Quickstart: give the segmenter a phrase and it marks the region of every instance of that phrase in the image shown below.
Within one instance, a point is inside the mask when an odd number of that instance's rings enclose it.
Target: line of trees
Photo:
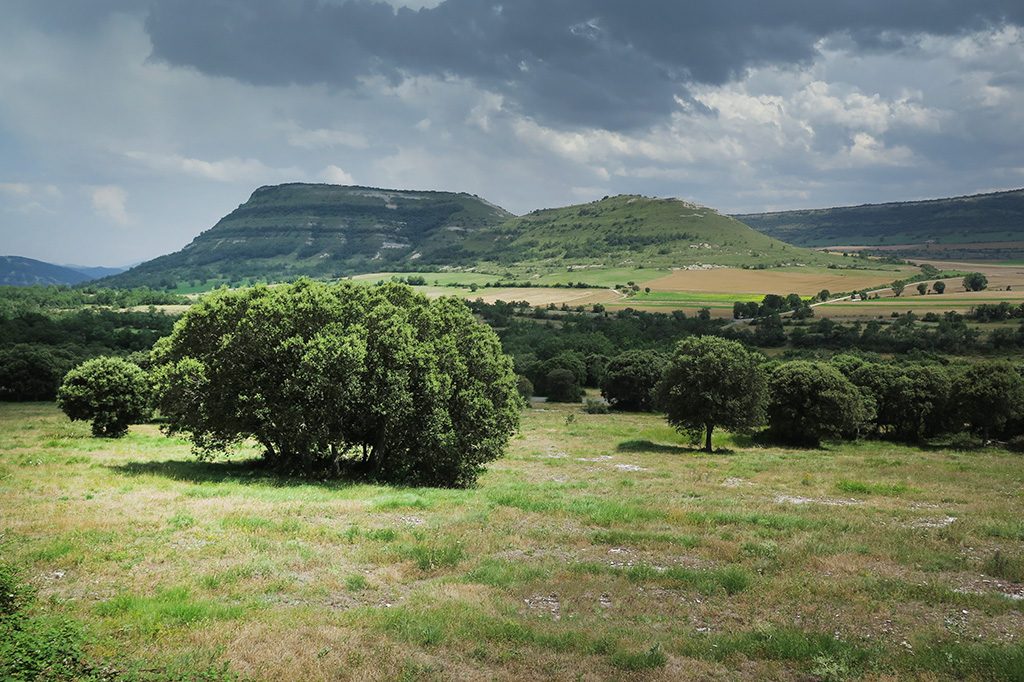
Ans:
[[[813,316],[813,311],[810,307],[811,300],[807,300],[794,293],[784,296],[772,294],[765,295],[760,302],[748,301],[736,301],[733,306],[733,319],[748,319],[761,318],[791,312],[797,320]],[[818,296],[821,300],[827,300],[829,293],[826,289],[821,291]]]
[[[0,400],[11,401],[53,400],[63,377],[71,368],[90,358],[109,355],[123,357],[139,364],[146,364],[149,352],[156,340],[169,334],[176,318],[157,312],[137,312],[120,310],[84,309],[67,312],[46,308],[42,310],[22,310],[8,317],[0,316]]]
[[[947,365],[933,362],[899,363],[867,360],[857,355],[840,354],[829,360],[770,361],[735,341],[713,336],[696,336],[679,340],[671,354],[648,350],[630,350],[608,361],[600,390],[614,410],[665,411],[669,423],[710,451],[712,435],[716,427],[746,433],[762,428],[757,437],[767,442],[816,447],[825,439],[879,438],[909,443],[921,443],[936,437],[965,432],[983,439],[1013,440],[1024,434],[1024,378],[1019,367],[1003,360]]]
[[[680,340],[654,392],[656,404],[666,411],[669,423],[696,439],[703,434],[706,450],[711,450],[711,435],[716,426],[744,432],[766,425],[761,437],[769,441],[817,447],[823,439],[873,436],[914,443],[945,434],[969,432],[983,439],[1013,440],[1024,434],[1024,379],[1019,368],[1007,361],[986,361],[951,367],[934,364],[897,364],[868,362],[854,356],[840,354],[829,362],[811,361],[770,362],[736,342],[716,337],[699,337]]]

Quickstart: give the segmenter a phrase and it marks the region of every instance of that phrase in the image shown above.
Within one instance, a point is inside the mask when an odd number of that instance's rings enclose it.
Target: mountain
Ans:
[[[810,247],[863,246],[901,256],[932,257],[954,260],[1024,258],[1024,189],[931,200],[741,215],[733,217],[762,232],[792,244]]]
[[[651,198],[635,195],[619,195],[588,203],[560,208],[538,210],[524,216],[510,219],[492,230],[482,231],[467,237],[461,248],[464,253],[473,255],[476,261],[507,267],[564,269],[569,266],[653,267],[699,265],[724,265],[762,267],[826,262],[826,256],[792,246],[758,232],[742,222],[706,207],[676,199]]]
[[[119,274],[127,270],[129,267],[113,267],[91,266],[85,266],[70,264],[64,264],[63,267],[79,272],[87,276],[90,280]]]
[[[260,279],[271,280],[300,276],[331,277],[363,272],[409,269],[410,263],[429,268],[459,260],[459,245],[467,236],[497,225],[510,218],[512,214],[471,194],[461,193],[378,189],[368,187],[294,183],[258,188],[247,201],[197,237],[181,251],[151,260],[102,282],[112,286],[171,286],[188,281]]]
[[[70,268],[19,256],[0,256],[0,285],[9,286],[56,285],[73,285],[94,279],[88,275]]]

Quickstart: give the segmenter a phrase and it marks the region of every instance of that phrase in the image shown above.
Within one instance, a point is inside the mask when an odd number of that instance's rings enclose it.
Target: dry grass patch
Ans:
[[[136,427],[123,442],[95,441],[48,405],[1,405],[0,442],[17,443],[15,451],[0,450],[0,541],[5,555],[92,634],[88,648],[95,656],[123,652],[141,660],[208,659],[211,651],[240,675],[257,679],[677,679],[681,676],[808,678],[1016,679],[1024,620],[1020,569],[1024,546],[1021,456],[997,450],[958,453],[873,442],[833,445],[826,451],[750,448],[724,434],[712,456],[691,449],[655,414],[586,415],[571,405],[525,411],[523,434],[472,490],[455,491],[277,480],[244,463],[196,463],[181,441],[164,440],[153,426]]]

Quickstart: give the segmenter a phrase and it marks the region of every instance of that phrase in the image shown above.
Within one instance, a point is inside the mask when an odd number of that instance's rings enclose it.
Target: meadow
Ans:
[[[297,481],[268,476],[240,453],[231,461],[197,462],[184,441],[165,438],[154,424],[135,426],[122,441],[92,439],[85,424],[71,423],[51,404],[0,404],[0,552],[40,593],[39,614],[65,616],[80,624],[87,657],[116,669],[122,660],[205,679],[791,679],[1024,680],[1024,469],[1020,455],[997,449],[914,448],[881,442],[830,444],[823,450],[761,449],[744,437],[719,436],[713,456],[698,453],[655,414],[584,414],[577,405],[538,405],[524,411],[522,433],[472,490],[413,489],[340,482]]]

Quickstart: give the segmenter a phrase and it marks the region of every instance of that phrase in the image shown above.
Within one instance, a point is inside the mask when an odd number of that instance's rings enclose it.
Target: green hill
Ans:
[[[1024,257],[1024,189],[933,200],[742,215],[734,217],[767,234],[792,244],[810,247],[845,246],[871,246],[903,256],[940,257],[951,259],[993,258],[1004,259]]]
[[[765,267],[829,262],[823,255],[789,245],[758,232],[741,222],[708,208],[676,199],[658,199],[632,195],[620,195],[585,204],[537,211],[507,221],[493,230],[482,231],[468,238],[462,246],[463,252],[474,254],[478,262],[513,268],[564,268],[568,266],[653,267],[700,265],[719,265]]]
[[[73,285],[94,279],[90,275],[77,270],[33,259],[17,256],[0,256],[0,285],[9,286],[58,285]]]
[[[165,287],[187,282],[262,280],[272,281],[300,276],[333,277],[354,273],[409,268],[410,263],[428,269],[447,263],[466,236],[500,223],[513,215],[475,196],[463,193],[387,190],[366,187],[295,183],[260,188],[244,203],[180,251],[151,260],[102,282],[112,286],[142,286]]]
[[[163,256],[103,281],[104,285],[167,287],[262,280],[271,281],[301,276],[334,277],[363,273],[455,269],[515,277],[595,267],[680,267],[702,265],[765,267],[825,263],[830,257],[780,242],[711,209],[674,199],[617,196],[581,205],[541,210],[518,217],[473,195],[438,192],[422,192],[328,185],[289,184],[257,189],[249,200],[178,252]]]

